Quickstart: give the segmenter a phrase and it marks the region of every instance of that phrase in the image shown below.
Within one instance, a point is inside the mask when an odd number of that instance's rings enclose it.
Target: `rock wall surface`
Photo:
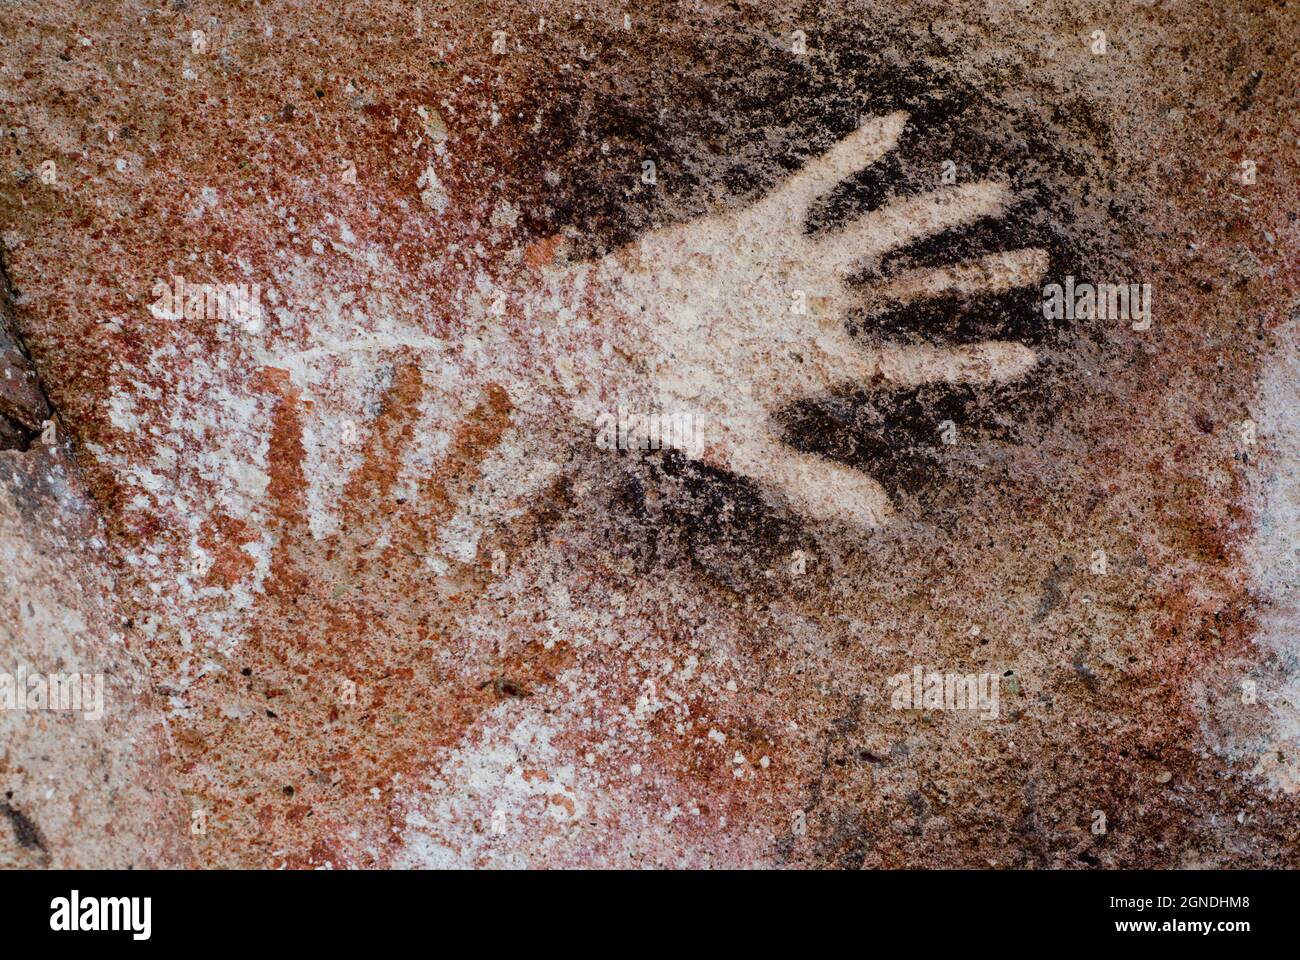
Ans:
[[[62,530],[38,575],[22,565],[57,515],[4,523],[16,657],[58,650],[86,596],[92,659],[139,653],[150,680],[120,680],[133,712],[86,749],[112,753],[137,736],[158,779],[117,771],[150,802],[33,814],[30,784],[13,821],[17,856],[122,863],[99,823],[131,836],[157,823],[150,861],[257,867],[514,866],[1297,866],[1295,568],[1296,5],[1285,2],[963,2],[768,4],[244,3],[119,1],[96,6],[24,1],[0,5],[0,227],[17,329],[103,521],[104,544]],[[1149,313],[1043,315],[1044,290],[1078,282],[1150,285]],[[988,678],[999,699],[979,710],[899,700],[915,672]],[[620,421],[671,415],[672,450],[619,450]],[[28,449],[15,491],[73,476],[64,452]],[[29,591],[50,611],[39,628],[20,619]],[[16,421],[13,446],[28,445],[39,422]]]

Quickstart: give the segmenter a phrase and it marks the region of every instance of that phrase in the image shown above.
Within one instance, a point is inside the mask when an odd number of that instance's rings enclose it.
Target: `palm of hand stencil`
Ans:
[[[1035,246],[996,252],[959,263],[903,271],[858,292],[846,285],[856,269],[909,245],[1005,212],[1015,197],[1008,185],[987,179],[893,200],[834,230],[809,235],[804,227],[810,210],[838,184],[894,151],[909,121],[906,112],[871,119],[752,206],[652,232],[609,257],[602,272],[614,279],[622,311],[639,322],[642,355],[651,355],[653,400],[665,412],[691,412],[703,417],[704,461],[750,479],[782,495],[801,516],[871,527],[886,523],[893,512],[886,492],[868,473],[785,445],[773,425],[772,414],[794,401],[828,391],[876,384],[897,390],[934,383],[992,384],[1018,380],[1036,367],[1036,351],[1021,342],[987,338],[951,345],[887,343],[868,348],[846,330],[846,315],[868,304],[932,304],[999,293],[1038,283],[1048,268],[1048,252]]]

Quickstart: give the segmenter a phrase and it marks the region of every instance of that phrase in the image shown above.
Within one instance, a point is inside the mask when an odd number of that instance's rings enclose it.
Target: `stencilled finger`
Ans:
[[[864,528],[880,527],[891,521],[893,513],[889,498],[883,488],[865,472],[774,442],[756,442],[742,445],[732,453],[732,469],[776,491],[801,515],[815,521],[845,523]]]
[[[514,406],[507,391],[497,383],[489,383],[479,401],[457,426],[439,466],[421,481],[417,502],[420,506],[421,514],[408,513],[406,519],[415,540],[421,550],[428,550],[436,540],[440,529],[455,513],[458,507],[468,496],[481,475],[485,460],[500,443],[510,425]]]
[[[801,225],[813,204],[843,180],[875,162],[895,148],[907,122],[908,113],[900,111],[867,120],[855,131],[815,159],[807,163],[759,205],[764,216],[780,215],[789,222]]]
[[[270,574],[264,586],[270,596],[291,598],[301,586],[302,580],[293,558],[296,546],[309,538],[307,501],[308,485],[305,468],[304,424],[309,405],[287,371],[279,368],[263,368],[254,380],[257,389],[271,397],[270,430],[267,447],[267,484],[265,498],[268,531],[271,538]]]
[[[938,190],[919,196],[897,200],[880,209],[868,213],[842,228],[826,234],[816,242],[814,255],[822,269],[833,274],[845,272],[855,264],[865,264],[887,252],[919,238],[938,234],[984,217],[996,216],[1006,209],[1013,196],[1008,185],[988,180]]]
[[[272,529],[279,539],[289,539],[301,536],[307,528],[307,485],[305,469],[306,452],[304,442],[305,401],[299,388],[293,384],[289,371],[277,368],[264,368],[256,377],[256,387],[271,398],[270,431],[268,442],[266,503]]]
[[[864,290],[861,299],[867,304],[916,301],[941,297],[969,297],[999,293],[1040,282],[1050,267],[1050,254],[1045,250],[1036,246],[1007,251],[999,251],[971,260],[934,267],[923,267],[903,271]]]
[[[361,464],[349,479],[343,495],[343,516],[345,525],[350,528],[393,511],[392,492],[403,464],[405,453],[414,435],[414,421],[425,385],[417,364],[409,361],[396,366],[392,383],[383,395],[382,408],[373,425]]]
[[[1042,319],[1039,301],[1042,280],[1050,266],[1050,254],[1039,247],[993,253],[969,262],[913,269],[867,288],[861,295],[863,313],[854,324],[874,342],[930,343],[947,346],[1005,339],[1040,342],[1049,327]]]

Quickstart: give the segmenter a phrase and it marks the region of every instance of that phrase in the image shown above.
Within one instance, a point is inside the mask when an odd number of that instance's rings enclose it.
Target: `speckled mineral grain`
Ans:
[[[1293,3],[1091,2],[556,3],[55,2],[0,4],[0,235],[11,300],[0,346],[0,672],[79,672],[102,678],[104,714],[39,709],[0,712],[0,862],[6,865],[907,867],[1299,866],[1300,712],[1300,302],[1297,298],[1297,12]]]

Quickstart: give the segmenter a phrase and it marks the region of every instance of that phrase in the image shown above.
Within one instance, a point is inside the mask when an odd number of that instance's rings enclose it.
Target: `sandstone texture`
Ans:
[[[1300,300],[1297,288],[1300,9],[1292,2],[1017,0],[880,3],[356,3],[12,0],[0,4],[0,253],[8,282],[0,349],[0,669],[102,673],[105,715],[0,710],[0,863],[6,866],[1052,868],[1300,867]],[[1045,315],[1045,289],[1068,282],[1149,285],[1148,316]],[[917,670],[993,678],[996,711],[898,704],[896,680]],[[672,449],[619,449],[619,423],[664,414]]]

